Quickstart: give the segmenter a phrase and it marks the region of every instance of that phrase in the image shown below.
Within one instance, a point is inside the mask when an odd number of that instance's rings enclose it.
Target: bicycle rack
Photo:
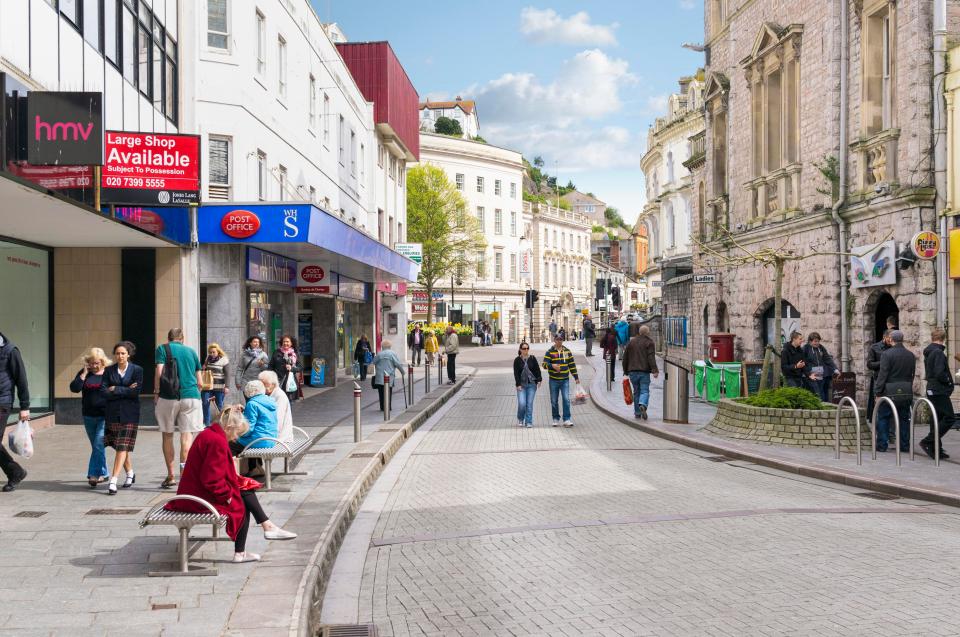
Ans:
[[[837,406],[835,441],[835,458],[840,459],[840,422],[844,405],[848,405],[853,408],[856,424],[857,464],[862,466],[861,430],[861,426],[858,407],[853,399],[848,396],[841,399]],[[872,458],[876,461],[876,438],[874,424],[868,421],[871,433],[871,440]]]
[[[933,425],[935,452],[935,466],[939,467],[940,463],[940,440],[938,422],[936,411],[931,401],[924,397],[918,397],[914,402],[911,409],[910,438],[911,442],[910,453],[910,460],[914,460],[915,451],[913,441],[913,435],[916,422],[916,417],[917,409],[922,403],[926,403],[932,415],[933,421]]]
[[[888,403],[893,415],[895,424],[895,440],[894,442],[896,446],[896,462],[897,466],[901,466],[900,435],[900,425],[899,416],[894,402],[888,396],[882,396],[877,398],[874,409],[874,420],[876,420],[878,412],[879,405],[884,402]],[[912,449],[912,439],[911,442],[911,451]]]

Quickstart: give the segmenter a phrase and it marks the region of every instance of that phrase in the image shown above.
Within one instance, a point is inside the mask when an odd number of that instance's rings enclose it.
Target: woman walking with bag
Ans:
[[[536,392],[542,381],[542,375],[537,360],[529,355],[529,344],[523,341],[519,348],[518,355],[514,361],[513,367],[518,399],[517,426],[533,428],[533,408]]]
[[[115,460],[108,487],[108,495],[116,495],[118,478],[121,468],[126,469],[126,477],[122,487],[129,488],[135,483],[135,476],[129,454],[134,451],[140,417],[140,394],[143,383],[143,369],[130,361],[136,350],[133,342],[121,341],[114,347],[113,354],[115,362],[104,371],[102,386],[106,396],[106,407],[105,411],[106,427],[104,442],[115,449]]]
[[[208,347],[208,355],[203,364],[201,374],[203,382],[201,388],[201,398],[204,426],[207,427],[211,424],[210,405],[211,399],[215,402],[219,413],[223,411],[224,397],[229,390],[226,384],[226,376],[229,359],[218,343],[211,343]]]
[[[299,387],[297,380],[297,374],[302,371],[302,365],[298,362],[297,347],[295,339],[288,335],[283,335],[280,340],[280,346],[274,353],[270,361],[270,369],[276,372],[280,382],[280,387],[287,395],[291,404],[297,400]]]
[[[105,426],[106,394],[102,391],[103,374],[110,362],[101,348],[92,347],[83,356],[84,368],[76,375],[69,388],[72,393],[82,393],[82,413],[85,429],[92,449],[88,463],[87,478],[89,486],[93,488],[110,477],[106,463],[104,442]]]
[[[361,335],[356,344],[354,354],[354,358],[359,370],[359,377],[361,381],[365,380],[368,370],[368,366],[373,362],[373,356],[369,341],[366,335]]]
[[[266,370],[271,361],[263,349],[263,343],[259,336],[250,336],[245,343],[235,369],[234,380],[235,387],[242,397],[242,391],[247,382],[258,379],[259,372]]]
[[[439,344],[437,338],[436,333],[432,331],[428,331],[425,340],[424,350],[426,354],[426,360],[427,364],[434,365],[435,357],[439,349]]]

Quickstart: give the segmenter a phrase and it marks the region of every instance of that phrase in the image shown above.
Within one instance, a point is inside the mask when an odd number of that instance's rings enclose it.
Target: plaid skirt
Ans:
[[[138,423],[108,423],[105,429],[104,442],[105,446],[112,447],[117,451],[133,451],[135,446],[138,428]]]

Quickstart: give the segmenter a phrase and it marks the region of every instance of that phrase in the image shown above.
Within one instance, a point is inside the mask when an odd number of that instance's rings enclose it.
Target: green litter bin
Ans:
[[[706,397],[708,401],[714,403],[719,402],[721,395],[721,384],[722,370],[717,367],[707,367],[705,370]]]
[[[706,364],[704,360],[694,361],[694,369],[695,395],[698,397],[703,397],[704,393],[705,372]]]
[[[738,398],[741,394],[741,364],[722,364],[723,371],[724,391],[724,396],[728,398]]]

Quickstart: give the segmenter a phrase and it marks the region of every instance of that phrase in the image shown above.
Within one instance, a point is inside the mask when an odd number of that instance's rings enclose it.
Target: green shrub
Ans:
[[[765,390],[755,395],[740,399],[742,403],[756,407],[766,408],[820,410],[827,408],[815,394],[805,389],[788,387],[784,387],[774,390]]]

